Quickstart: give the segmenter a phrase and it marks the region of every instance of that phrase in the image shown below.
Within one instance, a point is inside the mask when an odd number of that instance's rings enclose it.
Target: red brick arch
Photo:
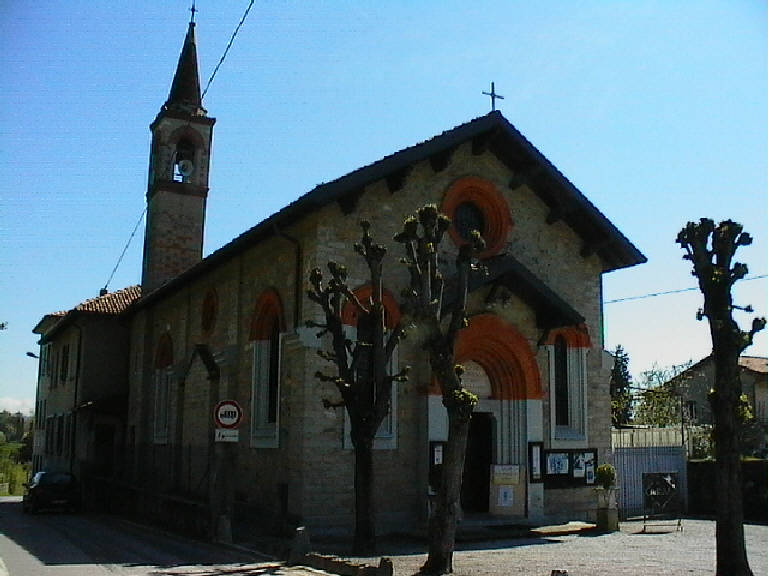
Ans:
[[[467,176],[458,179],[446,191],[441,207],[443,213],[452,219],[458,206],[466,202],[470,202],[482,212],[485,223],[485,230],[480,231],[486,243],[486,249],[477,256],[482,258],[496,254],[504,247],[512,221],[508,205],[503,196],[492,182],[476,176]],[[461,245],[467,242],[453,225],[449,229],[449,234],[456,245]]]
[[[591,340],[587,326],[583,323],[579,325],[558,328],[550,331],[544,343],[547,345],[554,345],[556,338],[561,335],[565,340],[568,348],[592,348]]]
[[[382,295],[382,300],[385,310],[385,325],[387,329],[393,329],[399,322],[401,315],[398,303],[394,297],[388,290],[384,289]],[[342,308],[342,320],[343,324],[351,326],[357,326],[358,310],[351,302],[347,301]],[[352,291],[358,299],[365,305],[371,297],[373,290],[371,284],[366,284]]]
[[[275,321],[279,322],[280,332],[285,331],[286,328],[284,319],[283,308],[279,294],[275,289],[269,288],[261,293],[257,301],[250,321],[249,340],[267,340],[271,338],[272,331]]]
[[[539,399],[543,397],[538,366],[527,339],[513,326],[503,321],[500,317],[490,314],[481,314],[470,318],[468,327],[460,332],[455,348],[455,358],[457,363],[472,361],[483,367],[490,381],[492,392],[491,399],[510,399],[514,400]]]

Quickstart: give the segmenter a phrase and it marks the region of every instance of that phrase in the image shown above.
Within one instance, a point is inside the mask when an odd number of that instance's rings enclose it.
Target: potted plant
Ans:
[[[611,465],[606,463],[598,466],[596,470],[596,483],[604,488],[602,489],[608,490],[614,486],[616,478],[615,468]]]
[[[598,486],[595,490],[597,497],[597,528],[602,531],[616,531],[619,529],[617,495],[618,490],[615,486],[616,478],[616,473],[615,468],[611,465],[606,463],[597,467],[595,476]]]

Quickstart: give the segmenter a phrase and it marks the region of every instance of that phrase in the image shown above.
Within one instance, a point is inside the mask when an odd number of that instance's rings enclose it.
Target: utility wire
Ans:
[[[699,290],[699,287],[690,287],[688,288],[658,292],[635,296],[627,297],[604,301],[604,303],[607,304],[644,299],[665,295],[680,293],[691,291]],[[768,277],[768,274],[763,274],[743,278],[741,281],[746,281],[762,279]]]
[[[241,19],[230,38],[228,43],[219,61],[209,79],[201,96],[201,100],[204,99],[207,92],[215,76],[226,57],[233,43],[235,38],[246,19],[253,5],[255,0],[250,0],[249,4],[244,13]]]
[[[118,268],[122,261],[127,250],[131,243],[146,213],[147,208],[145,207],[136,224],[130,236],[123,249],[121,254],[108,279],[104,286],[103,290],[106,291],[109,284],[112,280]]]

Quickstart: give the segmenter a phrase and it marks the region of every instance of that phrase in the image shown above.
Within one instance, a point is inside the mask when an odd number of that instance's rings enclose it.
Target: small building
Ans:
[[[744,439],[745,444],[744,448],[747,453],[766,456],[768,443],[768,357],[742,356],[738,360],[742,390],[748,400],[754,419],[748,427]],[[713,416],[708,396],[714,386],[715,378],[715,368],[713,359],[710,355],[689,367],[670,382],[672,384],[681,383],[685,419],[687,424],[694,426],[712,426]]]
[[[498,111],[482,116],[313,189],[205,258],[202,249],[214,121],[202,106],[197,66],[194,22],[190,24],[168,98],[153,122],[141,296],[120,314],[115,354],[127,361],[116,381],[127,382],[124,429],[121,433],[121,485],[133,510],[213,532],[222,521],[242,520],[266,530],[298,523],[314,527],[348,529],[353,523],[353,455],[344,410],[333,408],[335,390],[314,376],[327,366],[317,353],[324,343],[305,322],[322,320],[322,312],[305,296],[309,271],[330,261],[344,263],[360,298],[371,290],[365,267],[351,246],[360,239],[360,219],[371,221],[371,234],[388,248],[384,274],[388,328],[401,316],[397,296],[409,280],[393,238],[405,218],[427,203],[437,204],[454,222],[439,254],[449,264],[471,228],[481,231],[487,247],[480,256],[489,273],[471,285],[468,328],[462,330],[455,353],[466,369],[464,384],[481,398],[472,421],[462,495],[463,513],[503,515],[509,519],[579,519],[593,515],[594,469],[609,456],[611,427],[609,381],[611,363],[603,351],[602,275],[646,261],[637,248]],[[423,525],[428,514],[431,485],[447,434],[447,418],[422,349],[405,339],[392,362],[393,372],[406,363],[412,367],[408,382],[396,385],[389,413],[375,441],[376,507],[381,530]],[[236,400],[245,414],[233,442],[218,442],[212,411],[221,400]],[[354,335],[357,318],[351,309],[344,320]]]
[[[69,471],[79,475],[84,472],[113,476],[120,468],[122,461],[119,450],[123,440],[127,402],[128,327],[119,315],[140,296],[140,287],[134,286],[112,293],[104,292],[98,297],[87,300],[68,311],[48,314],[35,326],[33,332],[40,335],[40,346],[33,454],[33,470]]]

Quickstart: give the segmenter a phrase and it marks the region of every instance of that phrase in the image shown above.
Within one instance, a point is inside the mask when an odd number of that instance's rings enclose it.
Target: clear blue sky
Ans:
[[[504,99],[498,108],[649,258],[648,264],[610,274],[605,279],[605,300],[694,286],[694,280],[674,237],[686,221],[704,216],[741,221],[757,240],[739,253],[753,276],[768,273],[768,8],[764,0],[623,2],[593,1],[345,1],[310,2],[258,0],[204,101],[216,120],[205,251],[206,255],[316,185],[490,111],[485,91],[493,80]],[[33,327],[44,313],[70,308],[100,292],[144,207],[151,123],[167,95],[189,17],[187,0],[115,2],[76,1],[0,2],[0,320],[9,324],[0,334],[0,408],[32,407],[37,364],[24,353],[37,350]],[[605,305],[607,347],[624,344],[634,374],[651,367],[699,359],[709,353],[708,327],[693,318],[702,301],[697,291]],[[198,49],[203,83],[212,72],[249,1],[198,1]],[[140,281],[143,223],[109,287],[112,291]],[[737,289],[737,300],[767,314],[768,280],[745,281]],[[766,334],[746,353],[767,355]]]

